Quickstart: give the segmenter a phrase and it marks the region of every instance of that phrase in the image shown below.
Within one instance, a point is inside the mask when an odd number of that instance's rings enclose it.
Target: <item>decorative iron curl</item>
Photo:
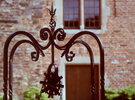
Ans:
[[[47,40],[49,36],[48,35],[48,34],[51,35],[51,32],[49,28],[42,28],[40,31],[40,36],[41,40]]]
[[[75,56],[75,53],[72,51],[69,52],[69,50],[65,55],[67,61],[71,62]]]
[[[49,40],[46,46],[42,47],[44,46],[40,46],[42,50],[44,50],[48,48],[50,46],[53,39],[52,36],[53,38],[51,30],[48,28],[42,28],[40,31],[40,36],[41,40],[45,40],[43,41],[48,40]]]
[[[65,38],[66,36],[66,32],[65,34],[64,29],[60,28],[58,28],[54,33],[54,39],[58,39],[59,41],[63,41]]]

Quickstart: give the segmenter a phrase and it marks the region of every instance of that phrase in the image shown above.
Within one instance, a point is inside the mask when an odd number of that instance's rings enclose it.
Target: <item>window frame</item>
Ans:
[[[103,1],[100,0],[100,17],[101,15],[100,20],[100,27],[102,28],[98,29],[84,29],[84,23],[80,23],[80,29],[64,29],[67,34],[75,34],[81,31],[90,31],[95,33],[98,34],[105,33],[103,32],[107,31],[107,26],[108,16],[110,16],[111,12],[110,8],[106,5],[106,0],[101,0]],[[59,28],[64,28],[63,20],[63,0],[55,0],[53,4],[54,6],[55,9],[56,7],[56,22],[57,26],[56,24],[56,29]],[[61,4],[62,6],[60,6]],[[81,18],[82,20],[82,17]]]
[[[83,0],[78,0],[79,6],[78,5],[79,9],[79,15],[78,13],[79,17],[79,27],[77,28],[68,28],[67,26],[67,29],[64,25],[64,6],[63,8],[63,25],[64,29],[68,30],[75,29],[73,30],[79,29],[83,29],[88,30],[95,29],[96,30],[101,29],[101,0],[99,0],[99,18],[100,16],[99,21],[99,28],[86,28],[85,23],[85,8],[84,10],[85,6],[85,1]],[[64,1],[63,4],[64,5]]]
[[[99,28],[85,28],[86,27],[85,24],[85,11],[84,10],[85,4],[84,0],[80,0],[83,1],[83,14],[80,16],[84,16],[84,20],[83,18],[84,23],[84,29],[89,29],[87,30],[92,29],[97,29],[95,30],[101,29],[101,18],[102,20],[101,15],[101,10],[102,12],[101,8],[102,10],[101,5],[101,0],[99,0],[99,18],[100,16],[99,21]]]
[[[78,27],[74,28],[66,28],[64,25],[64,7],[63,8],[63,28],[68,30],[69,29],[73,29],[77,30],[75,29],[79,30],[80,29],[81,19],[81,14],[80,9],[81,11],[80,5],[80,3],[81,5],[80,0],[78,0],[78,5],[79,3],[78,8],[79,6],[78,13],[79,17],[78,18],[79,27],[77,28]],[[63,7],[64,5],[64,3],[63,1]]]

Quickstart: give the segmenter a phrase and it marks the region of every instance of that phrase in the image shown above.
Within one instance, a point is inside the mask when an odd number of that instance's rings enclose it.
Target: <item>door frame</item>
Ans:
[[[89,57],[74,57],[72,62],[65,61],[67,60],[63,57],[63,59],[62,57],[60,61],[62,62],[60,62],[59,71],[59,75],[63,76],[62,83],[64,86],[64,88],[62,90],[62,100],[66,100],[66,65],[69,64],[73,64],[71,65],[76,64],[90,64],[90,62]],[[99,64],[100,62],[100,57],[99,56],[95,56],[94,59],[94,64]]]

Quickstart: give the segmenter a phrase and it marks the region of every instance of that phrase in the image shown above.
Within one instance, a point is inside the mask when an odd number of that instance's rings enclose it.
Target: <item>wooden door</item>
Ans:
[[[73,65],[66,65],[66,100],[91,100],[90,93],[91,93],[90,84],[91,79],[90,78],[90,69],[89,65],[82,64],[80,65],[75,64]],[[95,65],[95,70],[94,68],[95,74],[94,76],[95,80],[94,79],[96,88],[95,100],[99,100],[99,79],[98,75],[99,77],[98,70],[99,72],[98,67],[99,66]]]

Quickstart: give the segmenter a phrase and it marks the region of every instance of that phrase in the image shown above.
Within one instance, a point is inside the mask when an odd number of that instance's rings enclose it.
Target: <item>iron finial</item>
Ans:
[[[52,32],[54,32],[54,30],[56,26],[56,21],[54,20],[54,16],[56,11],[57,10],[53,8],[53,4],[52,2],[51,10],[49,9],[50,14],[51,16],[50,23],[49,27],[50,26]]]

